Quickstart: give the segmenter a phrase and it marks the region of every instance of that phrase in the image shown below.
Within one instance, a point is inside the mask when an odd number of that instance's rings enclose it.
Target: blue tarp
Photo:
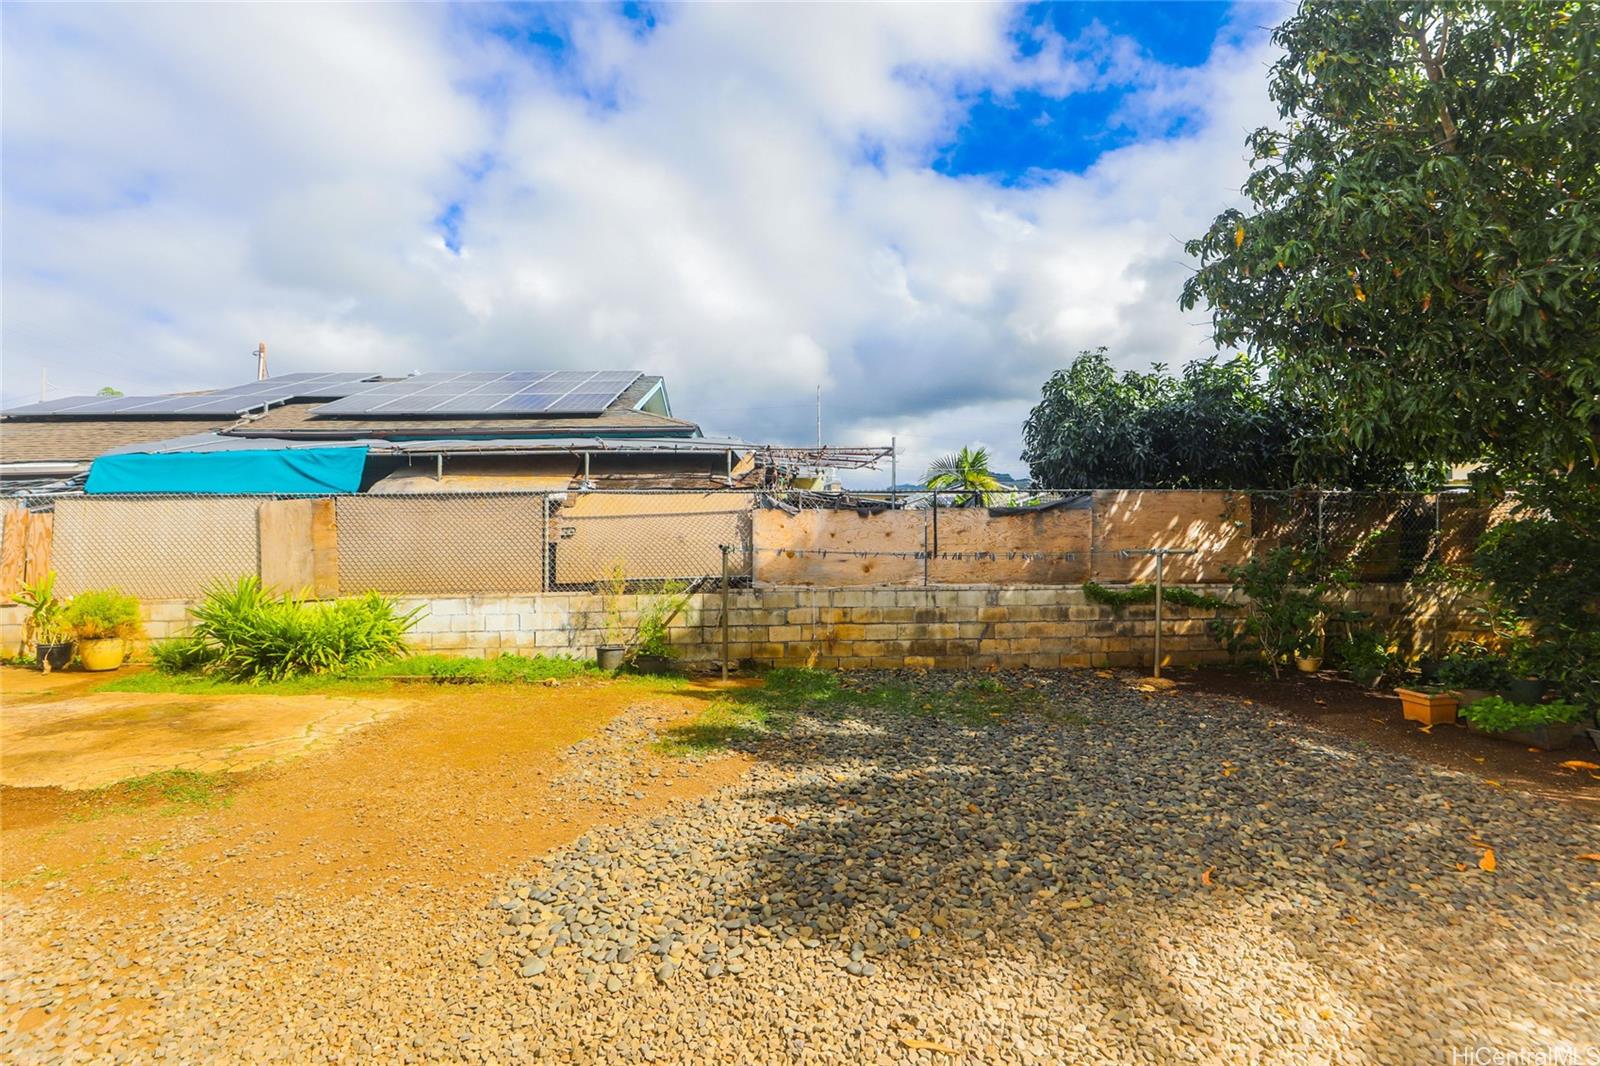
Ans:
[[[93,461],[85,487],[86,493],[293,494],[345,493],[358,492],[367,456],[366,446],[266,449],[148,453],[131,452],[105,455]]]

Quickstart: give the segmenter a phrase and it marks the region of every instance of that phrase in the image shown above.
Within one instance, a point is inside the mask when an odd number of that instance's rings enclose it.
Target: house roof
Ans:
[[[0,464],[51,461],[87,462],[111,450],[131,445],[145,444],[209,430],[216,431],[234,424],[232,418],[221,422],[214,418],[209,420],[190,419],[178,421],[141,419],[28,421],[7,419],[0,423]]]
[[[501,437],[545,435],[570,436],[591,436],[601,434],[651,436],[691,436],[700,433],[697,423],[627,407],[627,394],[598,416],[542,418],[489,418],[473,417],[396,419],[315,417],[316,404],[288,403],[229,429],[231,435],[330,439],[347,438],[432,438],[445,439],[490,435]]]
[[[275,438],[284,440],[433,439],[596,436],[669,438],[696,437],[701,432],[695,423],[636,408],[662,384],[661,376],[645,375],[634,381],[601,415],[589,416],[495,418],[451,417],[395,419],[314,417],[321,401],[295,401],[273,407],[263,414],[239,419],[193,418],[179,420],[129,416],[98,418],[6,416],[0,422],[0,464],[46,461],[88,461],[112,450],[206,433],[251,438]]]

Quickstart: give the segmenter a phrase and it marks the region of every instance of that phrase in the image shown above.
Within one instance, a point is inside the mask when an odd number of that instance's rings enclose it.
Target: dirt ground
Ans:
[[[174,697],[160,693],[110,693],[75,695],[39,702],[26,702],[8,694],[0,718],[0,784],[15,787],[57,787],[65,789],[95,789],[140,776],[175,769],[204,773],[240,772],[336,743],[341,735],[382,720],[408,705],[404,699],[317,695],[271,696]]]
[[[1474,733],[1459,725],[1439,725],[1425,733],[1419,723],[1403,718],[1398,698],[1389,690],[1370,690],[1338,678],[1316,675],[1287,674],[1278,680],[1256,670],[1208,668],[1168,670],[1179,691],[1227,696],[1280,711],[1320,726],[1446,768],[1480,777],[1491,783],[1555,799],[1600,804],[1600,773],[1561,765],[1574,760],[1600,764],[1600,755],[1585,740],[1563,751],[1544,751]]]
[[[161,907],[177,899],[202,903],[240,893],[292,894],[307,899],[339,900],[386,887],[450,890],[468,886],[580,834],[595,821],[631,817],[713,789],[744,772],[736,756],[694,764],[633,754],[626,765],[606,769],[606,747],[587,754],[613,777],[609,794],[551,787],[568,769],[567,749],[599,734],[625,712],[653,726],[692,717],[715,692],[714,684],[584,680],[546,685],[394,685],[377,698],[346,701],[385,706],[335,744],[242,772],[205,775],[199,791],[177,798],[113,788],[85,792],[46,787],[0,789],[0,863],[7,892],[110,915],[131,905]],[[55,699],[24,709],[30,724],[54,711],[67,723],[80,721],[103,701],[121,701],[133,712],[180,720],[218,708],[215,696],[84,695],[85,683],[63,674],[53,683],[35,684]],[[236,725],[240,700],[282,704],[275,714],[255,713],[254,721],[292,722],[305,713],[301,703],[335,697],[227,697]],[[16,703],[13,671],[7,671],[7,696]]]

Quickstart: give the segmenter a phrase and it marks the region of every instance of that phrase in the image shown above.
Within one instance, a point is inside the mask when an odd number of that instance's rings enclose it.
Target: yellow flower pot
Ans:
[[[104,639],[80,640],[78,644],[79,657],[85,670],[92,671],[104,671],[113,670],[121,666],[125,660],[126,650],[125,641],[121,638],[106,638]]]

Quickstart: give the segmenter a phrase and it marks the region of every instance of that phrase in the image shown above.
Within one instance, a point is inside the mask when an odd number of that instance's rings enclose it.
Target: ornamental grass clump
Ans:
[[[404,637],[420,617],[420,607],[402,615],[393,601],[377,593],[326,602],[307,601],[296,596],[278,596],[265,589],[254,576],[210,589],[203,603],[193,611],[195,623],[190,634],[157,647],[155,655],[158,667],[175,671],[200,671],[233,681],[275,681],[298,675],[362,672],[405,654]]]

